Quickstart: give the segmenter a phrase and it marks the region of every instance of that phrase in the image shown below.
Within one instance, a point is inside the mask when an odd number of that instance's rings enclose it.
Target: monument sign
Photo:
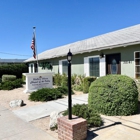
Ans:
[[[37,90],[43,88],[52,88],[53,86],[53,79],[52,77],[54,73],[50,72],[48,73],[24,73],[22,74],[26,76],[26,89],[24,91],[25,93],[29,93]]]

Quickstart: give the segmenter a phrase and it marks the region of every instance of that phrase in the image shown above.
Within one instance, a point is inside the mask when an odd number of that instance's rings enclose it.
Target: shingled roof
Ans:
[[[39,54],[38,55],[38,60],[41,60],[53,58],[64,56],[68,53],[69,49],[70,49],[73,55],[82,53],[94,51],[98,50],[98,51],[110,48],[115,48],[119,47],[132,45],[136,44],[140,44],[140,24],[133,26],[119,30],[108,33],[94,37],[80,41],[79,41],[62,46],[58,47],[53,49],[47,50]],[[36,61],[33,57],[28,59],[24,62]]]

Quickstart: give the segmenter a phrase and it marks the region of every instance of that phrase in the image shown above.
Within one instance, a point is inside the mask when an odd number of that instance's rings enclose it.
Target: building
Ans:
[[[39,54],[38,55],[39,65],[38,72],[44,72],[51,71],[51,70],[56,73],[61,73],[59,74],[67,73],[67,61],[66,56],[70,49],[73,55],[72,60],[72,74],[84,75],[89,76],[96,76],[98,77],[103,76],[109,74],[118,74],[127,75],[134,78],[139,78],[140,76],[140,24],[133,26],[119,30],[108,33],[91,38],[76,42],[48,50]],[[29,63],[29,72],[35,72],[35,67],[36,61],[33,57],[28,59],[25,62]],[[51,68],[50,66],[52,66],[52,70]]]
[[[7,64],[15,64],[22,63],[27,59],[1,59],[0,57],[0,65]]]

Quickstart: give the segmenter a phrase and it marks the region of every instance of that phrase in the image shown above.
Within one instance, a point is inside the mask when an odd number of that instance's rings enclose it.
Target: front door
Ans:
[[[118,54],[112,54],[106,55],[106,74],[121,74],[121,66],[120,57],[120,53],[116,53]]]

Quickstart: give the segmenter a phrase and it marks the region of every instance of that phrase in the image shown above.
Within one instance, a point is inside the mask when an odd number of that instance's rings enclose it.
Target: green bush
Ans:
[[[24,73],[28,72],[28,66],[26,64],[22,63],[23,64],[14,64],[0,65],[0,77],[1,79],[2,75],[6,74],[11,75],[16,75],[17,78],[19,78],[17,79],[22,78],[22,73]]]
[[[68,87],[64,86],[63,87],[59,86],[61,87],[57,87],[57,90],[64,95],[68,95]]]
[[[43,88],[41,89],[40,89],[36,91],[31,93],[29,97],[29,100],[34,101],[48,101],[60,98],[62,97],[62,93],[59,93],[61,92],[54,88],[50,89],[51,88]]]
[[[83,85],[82,84],[80,85],[76,85],[76,84],[72,86],[73,90],[78,91],[83,91]]]
[[[68,93],[68,87],[59,87],[55,88],[51,88],[53,89],[49,88],[43,88],[31,93],[29,97],[29,100],[34,101],[47,101],[54,100],[60,98],[64,97],[63,96],[63,95],[67,95]],[[72,90],[72,95],[74,93]]]
[[[72,114],[77,116],[80,117],[81,117],[87,120],[87,123],[89,127],[97,126],[101,126],[103,123],[101,118],[99,114],[97,114],[94,110],[89,108],[88,105],[84,104],[80,105],[81,104],[77,104],[73,106],[72,109]],[[63,115],[66,116],[64,115],[68,115],[68,109],[65,111],[64,111]]]
[[[140,103],[140,79],[134,79],[138,88],[139,95],[138,96],[138,100]]]
[[[62,86],[61,85],[62,76],[59,74],[55,74],[53,77],[54,81],[54,85],[58,86]]]
[[[66,74],[62,74],[64,75],[61,75],[61,86],[68,86],[68,78]]]
[[[22,79],[17,79],[13,81],[10,81],[2,82],[0,86],[0,90],[11,90],[17,88],[22,87],[23,82]]]
[[[72,86],[73,89],[77,91],[83,91],[83,85],[84,79],[85,77],[81,75],[76,75],[74,82],[74,84]]]
[[[57,90],[61,92],[59,93],[62,93],[62,95],[68,95],[68,86],[59,86],[61,87],[57,87]],[[71,94],[74,94],[73,90],[71,90]]]
[[[78,75],[74,74],[71,76],[71,85],[74,85],[75,84],[75,80],[77,76]]]
[[[96,77],[86,77],[84,78],[83,87],[83,93],[88,93],[89,92],[89,88],[92,82],[96,80]]]
[[[26,82],[26,76],[24,75],[22,75],[22,81],[25,82]]]
[[[11,81],[15,80],[16,78],[16,76],[14,75],[2,75],[2,82]]]
[[[127,76],[119,75],[108,75],[99,78],[92,83],[89,90],[88,103],[90,108],[92,108],[98,111],[98,113],[100,113],[108,115],[131,115],[137,113],[138,107],[138,92],[136,84],[134,81],[134,80]]]

